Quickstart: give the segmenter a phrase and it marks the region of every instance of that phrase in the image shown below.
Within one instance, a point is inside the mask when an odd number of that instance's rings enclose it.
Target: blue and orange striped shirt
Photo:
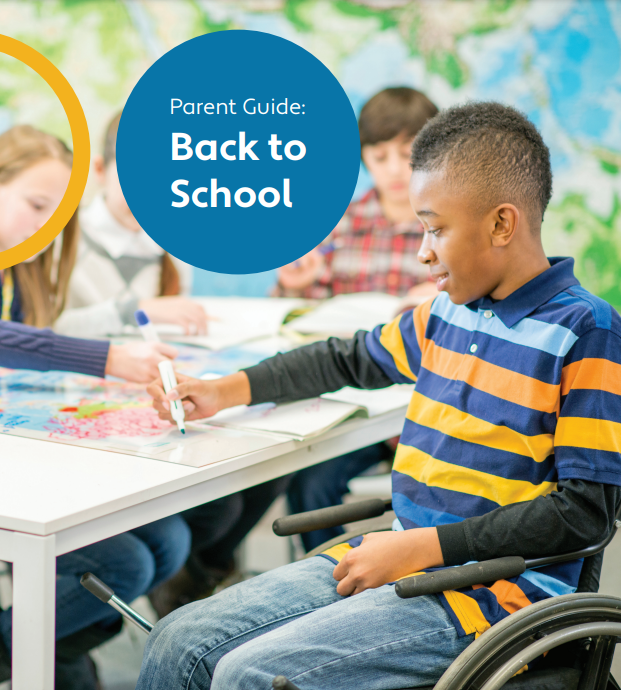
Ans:
[[[397,516],[396,529],[439,526],[482,515],[508,504],[529,501],[554,491],[559,479],[578,479],[621,486],[621,319],[611,306],[582,288],[573,273],[573,259],[550,259],[551,267],[500,302],[484,298],[467,305],[454,305],[445,293],[367,334],[365,343],[371,356],[393,382],[416,383],[393,466],[393,507]],[[480,633],[518,609],[548,597],[576,591],[582,565],[581,560],[526,571],[523,575],[490,585],[445,592],[440,596],[460,635]],[[360,538],[324,553],[335,561],[360,542]]]

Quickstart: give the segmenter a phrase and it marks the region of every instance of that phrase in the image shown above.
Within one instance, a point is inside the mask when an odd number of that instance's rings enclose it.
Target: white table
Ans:
[[[400,434],[405,414],[404,408],[367,420],[351,420],[314,439],[302,442],[285,441],[272,447],[198,468],[117,453],[0,434],[0,560],[13,562],[13,689],[53,689],[56,557],[87,545],[187,509],[385,439]]]

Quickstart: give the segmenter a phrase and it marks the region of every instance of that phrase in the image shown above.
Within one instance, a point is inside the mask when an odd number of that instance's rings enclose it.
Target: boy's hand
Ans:
[[[443,565],[443,558],[436,528],[420,528],[403,531],[389,531],[366,534],[360,546],[349,551],[334,569],[333,576],[339,583],[336,591],[342,596],[354,595],[370,588],[376,588],[420,570]]]
[[[138,307],[145,312],[153,323],[177,324],[183,328],[186,335],[203,335],[207,333],[207,326],[208,316],[203,308],[199,303],[185,297],[173,296],[164,296],[139,301]]]
[[[202,380],[189,377],[177,373],[176,377],[178,382],[177,386],[166,394],[161,379],[158,378],[147,387],[147,391],[153,398],[153,406],[161,419],[174,422],[170,414],[170,401],[182,399],[187,421],[191,421],[213,416],[222,409],[237,405],[250,404],[251,400],[250,384],[247,375],[243,372],[239,372],[216,380]]]
[[[308,253],[295,262],[281,267],[278,271],[278,276],[280,285],[287,289],[294,290],[301,290],[309,286],[317,280],[323,271],[325,264],[323,257],[317,249],[313,249]]]
[[[177,349],[170,345],[164,343],[142,342],[133,342],[120,345],[111,344],[109,350],[106,364],[105,373],[117,377],[138,383],[147,383],[159,375],[158,364],[164,360],[175,358],[178,353]]]

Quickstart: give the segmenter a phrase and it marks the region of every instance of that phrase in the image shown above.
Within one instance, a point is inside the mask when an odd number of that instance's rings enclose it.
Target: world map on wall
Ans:
[[[621,3],[614,0],[421,0],[414,2],[383,0],[141,0],[0,0],[0,32],[26,42],[47,56],[69,79],[82,103],[89,122],[95,152],[107,121],[122,105],[139,77],[159,56],[185,40],[213,30],[245,29],[269,32],[298,43],[322,60],[339,79],[357,112],[368,98],[386,86],[409,85],[424,91],[441,108],[471,99],[502,101],[522,109],[540,129],[551,151],[554,174],[554,195],[544,221],[544,245],[549,255],[570,255],[576,258],[576,274],[585,286],[621,310]],[[5,56],[0,56],[0,132],[17,123],[28,122],[70,141],[69,128],[60,105],[49,88],[30,69]],[[368,175],[361,169],[357,195],[370,187]]]

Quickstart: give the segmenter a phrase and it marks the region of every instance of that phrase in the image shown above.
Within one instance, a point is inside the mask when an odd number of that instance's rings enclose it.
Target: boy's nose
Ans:
[[[429,234],[425,232],[423,236],[423,240],[416,257],[421,264],[431,264],[437,260],[435,253],[431,246],[429,238]]]

